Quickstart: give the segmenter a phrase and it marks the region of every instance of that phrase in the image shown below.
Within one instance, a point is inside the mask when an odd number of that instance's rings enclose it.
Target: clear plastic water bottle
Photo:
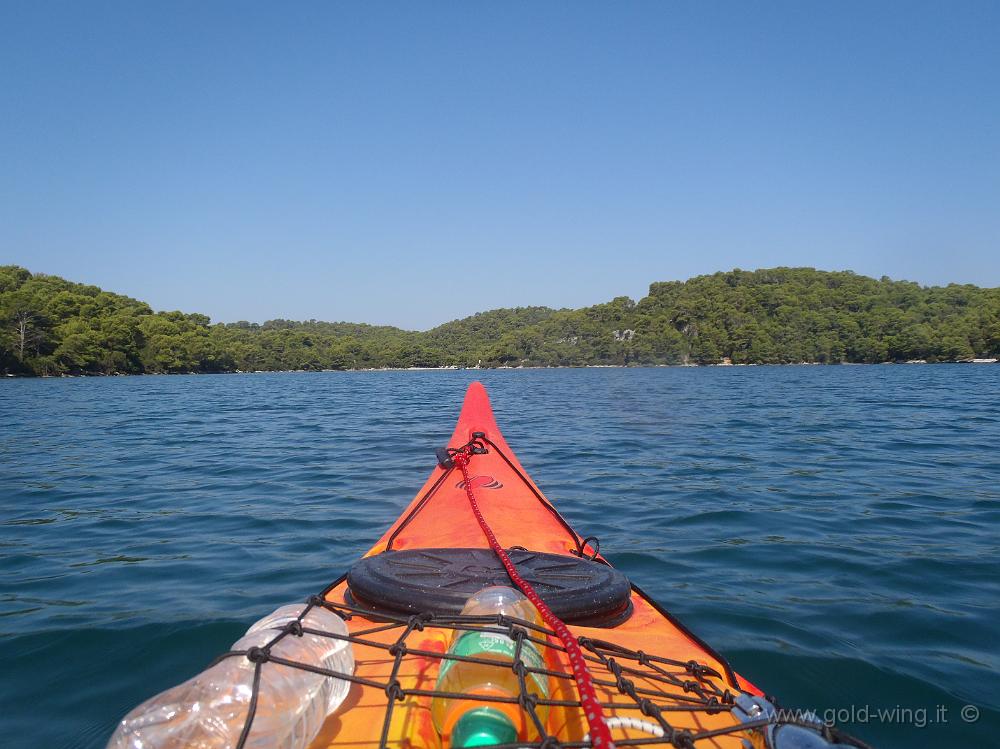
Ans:
[[[146,701],[125,716],[110,739],[107,749],[234,749],[245,725],[252,693],[255,664],[243,656],[230,656],[189,680]],[[351,684],[347,681],[265,661],[261,666],[261,676],[255,717],[245,745],[249,749],[305,749],[319,731],[326,717],[343,702]],[[308,634],[288,634],[271,648],[271,655],[348,674],[354,671],[354,657],[349,643],[343,640]],[[286,624],[297,618],[307,604],[294,604],[282,607],[254,624],[231,649],[240,650],[266,646]],[[339,616],[321,607],[314,607],[302,620],[303,627],[344,635],[348,634],[346,625]]]
[[[517,643],[505,634],[475,630],[458,632],[448,651],[452,654],[496,661],[509,666],[505,667],[443,659],[435,688],[439,691],[475,695],[485,697],[517,697],[521,691],[518,678],[512,668]],[[533,739],[538,731],[517,704],[458,698],[435,697],[431,705],[432,719],[446,746],[454,748],[484,746]],[[499,613],[542,626],[543,622],[538,611],[521,592],[506,586],[491,586],[478,592],[467,601],[461,613],[465,615],[495,615]],[[549,679],[543,674],[529,672],[526,676],[527,691],[542,700],[550,695]],[[545,660],[534,644],[524,639],[520,652],[521,660],[528,668],[544,668]],[[547,706],[538,706],[536,710],[541,720],[545,720],[548,710]]]

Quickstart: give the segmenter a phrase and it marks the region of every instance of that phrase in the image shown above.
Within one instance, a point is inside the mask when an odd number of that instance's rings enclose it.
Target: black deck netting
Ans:
[[[550,709],[580,710],[577,699],[542,698],[528,689],[529,681],[538,675],[553,684],[574,683],[568,662],[564,671],[547,667],[559,658],[545,658],[545,667],[529,667],[520,656],[525,642],[530,642],[541,654],[551,650],[565,652],[553,632],[534,623],[502,615],[486,616],[376,613],[366,608],[327,601],[323,596],[313,596],[296,619],[285,626],[263,647],[229,651],[214,661],[243,656],[255,664],[253,691],[247,716],[237,749],[243,749],[251,732],[258,702],[262,670],[272,663],[305,670],[384,692],[384,713],[377,743],[379,749],[398,744],[404,737],[391,735],[394,711],[409,698],[424,699],[428,704],[435,698],[515,704],[538,734],[536,740],[494,745],[501,749],[583,749],[592,747],[582,721],[577,736],[552,734],[543,713]],[[659,745],[687,749],[717,745],[727,738],[731,746],[770,747],[780,726],[799,726],[832,745],[868,748],[864,743],[816,719],[773,708],[773,700],[763,701],[731,684],[716,669],[695,661],[681,661],[626,648],[604,640],[581,637],[580,642],[617,746]],[[515,672],[520,693],[505,697],[407,687],[400,675],[407,674],[407,659],[453,660],[509,669]],[[387,676],[369,679],[361,668],[350,674],[285,659],[271,653],[271,648],[284,638],[303,634],[328,637],[349,642],[356,653],[384,654],[386,663],[392,663]],[[502,661],[414,647],[415,633],[437,628],[452,637],[465,631],[479,630],[512,638],[516,647],[513,661]],[[302,626],[302,621],[313,607],[323,607],[351,623],[354,631],[347,635]],[[733,717],[709,722],[719,727],[704,728],[700,717],[725,714]],[[371,740],[350,736],[349,743],[375,745],[374,726]],[[552,694],[576,694],[575,688],[550,690]]]

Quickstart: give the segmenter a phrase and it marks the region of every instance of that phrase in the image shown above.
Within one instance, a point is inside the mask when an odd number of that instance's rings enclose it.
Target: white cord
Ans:
[[[605,720],[609,729],[624,727],[640,731],[658,737],[664,736],[664,731],[662,727],[649,721],[640,720],[636,718],[626,717],[612,717]],[[583,738],[584,742],[590,742],[590,735],[588,732]]]

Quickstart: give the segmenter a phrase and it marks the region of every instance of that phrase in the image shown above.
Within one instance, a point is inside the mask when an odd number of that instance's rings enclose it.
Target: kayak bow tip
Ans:
[[[473,432],[484,432],[489,439],[496,441],[503,439],[495,420],[489,397],[485,387],[480,381],[473,381],[467,388],[463,404],[452,440],[452,445],[457,446],[467,443],[471,438]]]

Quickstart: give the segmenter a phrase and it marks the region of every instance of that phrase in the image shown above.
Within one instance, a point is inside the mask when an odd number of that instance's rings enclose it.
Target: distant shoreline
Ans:
[[[648,295],[638,300],[625,297],[579,309],[524,307],[487,310],[422,332],[362,323],[284,320],[213,324],[207,314],[157,311],[139,300],[16,266],[0,266],[0,374],[45,376],[165,373],[227,373],[255,371],[421,371],[456,368],[574,368],[902,362],[947,362],[1000,357],[1000,290],[964,285],[924,287],[908,282],[868,278],[850,272],[792,268],[729,271],[677,281],[652,282]]]
[[[90,373],[45,375],[5,374],[1,379],[53,379],[203,375],[207,376],[230,375],[287,374],[352,373],[371,372],[488,371],[603,369],[677,369],[817,366],[822,367],[868,367],[888,365],[906,366],[919,365],[967,365],[1000,364],[999,359],[975,359],[931,362],[923,361],[911,361],[901,362],[889,361],[869,363],[859,362],[839,362],[835,363],[815,362],[780,363],[767,364],[749,363],[624,365],[529,366],[469,367],[450,366],[434,367],[323,369],[303,369],[201,372],[127,373]]]

